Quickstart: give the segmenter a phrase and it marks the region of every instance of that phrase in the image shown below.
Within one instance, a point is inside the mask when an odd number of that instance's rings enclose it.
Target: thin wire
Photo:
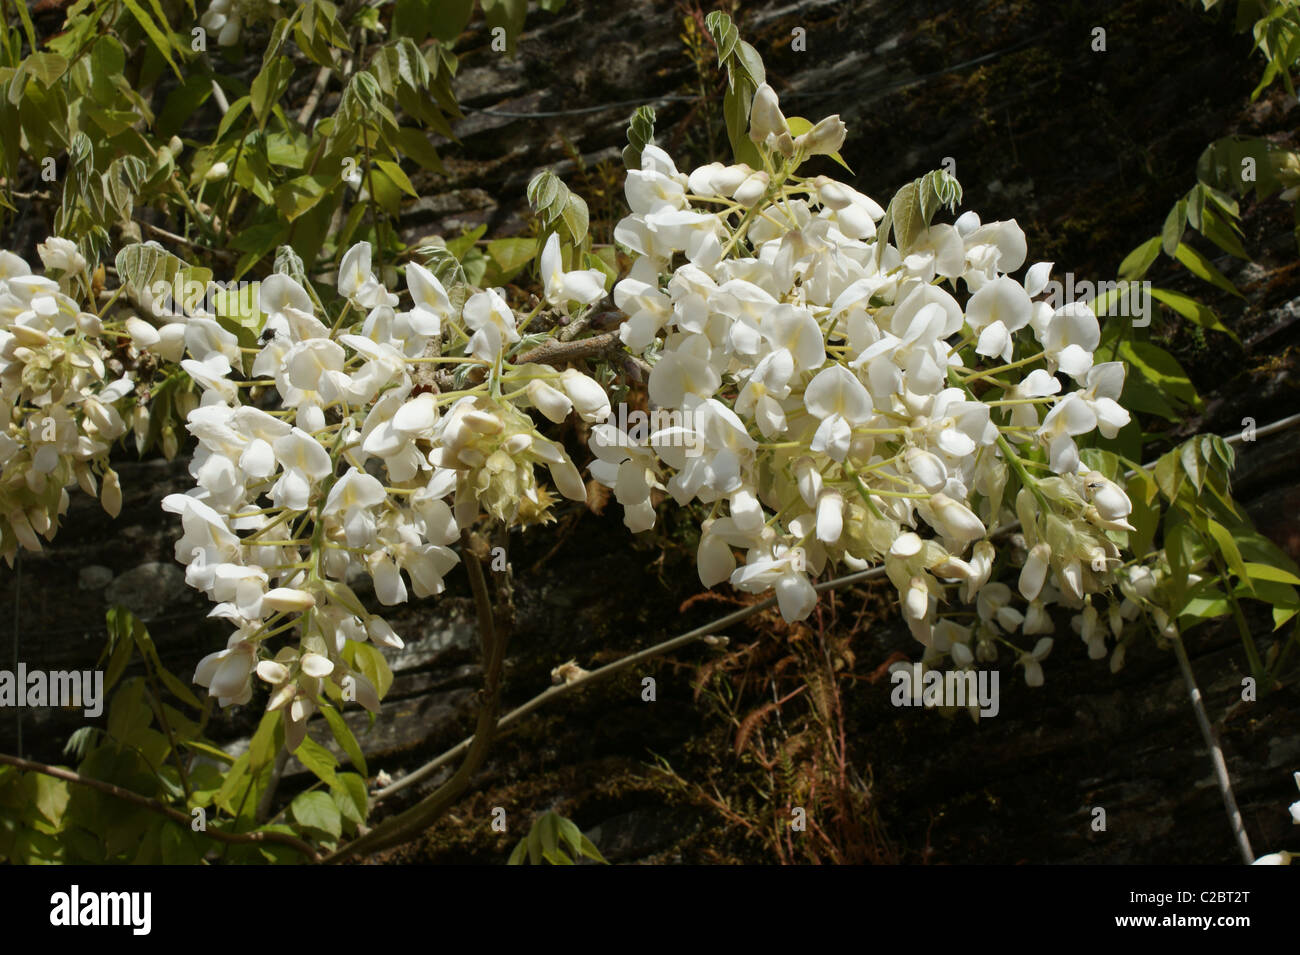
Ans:
[[[1274,422],[1262,428],[1255,429],[1252,440],[1271,435],[1300,423],[1300,413]],[[1247,441],[1248,430],[1244,428],[1242,432],[1223,438],[1227,444],[1235,444]]]
[[[1203,697],[1195,680],[1187,652],[1180,635],[1172,641],[1184,681],[1188,691],[1201,733],[1206,744],[1237,846],[1245,864],[1253,864],[1255,857],[1232,787],[1230,774],[1216,733],[1205,709]]]

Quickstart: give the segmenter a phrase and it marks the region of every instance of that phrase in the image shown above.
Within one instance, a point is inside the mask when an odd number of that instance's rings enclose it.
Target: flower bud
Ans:
[[[470,429],[480,434],[499,434],[503,429],[504,425],[500,418],[488,412],[475,409],[471,409],[464,412],[462,419],[463,423]]]
[[[935,528],[944,536],[963,543],[970,543],[986,536],[986,529],[977,516],[967,507],[942,493],[935,493],[930,500],[930,506]]]
[[[595,380],[573,369],[567,369],[560,377],[561,387],[571,400],[574,406],[585,422],[592,423],[603,421],[609,417],[611,410],[608,397],[605,392]]]
[[[1115,529],[1135,530],[1126,519],[1132,510],[1132,504],[1126,493],[1116,484],[1094,472],[1086,478],[1085,491],[1091,491],[1092,503],[1105,526]]]
[[[215,182],[224,179],[229,173],[229,166],[224,162],[218,162],[211,166],[204,177],[206,182]]]
[[[803,457],[794,464],[794,471],[800,495],[804,502],[810,507],[814,507],[820,495],[823,484],[822,475],[817,469],[811,458]]]
[[[756,143],[764,143],[769,136],[778,136],[783,133],[788,133],[788,123],[780,108],[777,95],[770,85],[764,83],[755,91],[750,113],[750,124],[749,137]]]
[[[279,587],[271,589],[263,596],[262,603],[263,609],[287,612],[301,612],[316,606],[316,600],[312,594],[301,589]]]
[[[824,118],[811,129],[794,140],[795,149],[801,149],[809,156],[833,154],[841,148],[846,138],[846,127],[837,114]]]
[[[744,207],[748,208],[753,206],[764,196],[769,184],[769,175],[763,171],[758,171],[749,176],[735,191],[734,196],[735,201]]]
[[[1069,599],[1073,601],[1081,601],[1083,597],[1083,579],[1081,562],[1077,559],[1072,559],[1065,564],[1058,573],[1058,578],[1061,591]]]
[[[819,176],[814,182],[818,198],[821,204],[835,211],[845,209],[853,203],[853,196],[851,191],[844,185],[825,176]]]
[[[373,615],[366,624],[366,631],[373,643],[395,649],[400,649],[404,647],[404,642],[384,619]]]
[[[161,341],[161,336],[158,330],[150,324],[133,315],[126,320],[125,327],[133,343],[137,349],[144,350],[152,347]]]
[[[914,556],[921,551],[924,542],[915,532],[907,532],[898,536],[894,541],[889,550],[889,555],[904,559]]]
[[[941,459],[932,453],[918,448],[913,447],[908,449],[904,456],[905,463],[917,481],[924,487],[927,492],[933,494],[941,492],[946,485],[948,477],[946,468]]]
[[[1035,545],[1030,551],[1021,572],[1019,579],[1019,591],[1027,601],[1032,601],[1037,598],[1045,582],[1051,555],[1051,547],[1044,542]]]
[[[914,621],[922,620],[926,615],[929,605],[929,591],[924,578],[920,576],[914,576],[911,581],[903,600],[903,614],[906,619]]]
[[[539,379],[533,379],[526,387],[526,393],[531,404],[548,419],[556,424],[563,421],[573,407],[573,403],[562,391]]]
[[[159,341],[152,350],[160,357],[166,361],[178,363],[184,356],[186,324],[182,322],[175,322],[158,329]]]
[[[42,330],[24,325],[14,324],[10,329],[15,339],[20,345],[32,348],[39,348],[48,344],[50,340],[48,335]]]
[[[115,518],[120,514],[122,503],[122,493],[117,473],[109,467],[105,472],[101,492],[101,503],[105,510],[111,517]]]
[[[841,535],[843,527],[844,501],[841,495],[838,491],[828,489],[818,499],[816,515],[816,529],[817,539],[823,543],[832,544],[837,542]]]
[[[103,325],[99,317],[92,313],[83,311],[78,313],[75,320],[77,329],[85,335],[94,336],[99,336],[103,331]],[[180,360],[178,355],[175,361]]]

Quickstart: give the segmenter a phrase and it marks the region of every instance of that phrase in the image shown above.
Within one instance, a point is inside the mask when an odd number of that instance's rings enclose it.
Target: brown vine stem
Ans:
[[[579,340],[563,342],[553,339],[512,358],[513,363],[518,364],[537,362],[547,364],[563,363],[601,355],[617,350],[623,346],[617,331],[610,331]]]
[[[191,817],[156,800],[103,781],[82,776],[73,771],[0,753],[0,764],[8,764],[25,771],[36,772],[76,784],[87,786],[114,797],[160,814],[186,827],[191,826]],[[298,851],[312,861],[319,861],[316,852],[309,844],[289,834],[271,831],[244,833],[227,833],[217,829],[205,829],[202,834],[221,842],[237,844],[275,842],[286,845]]]
[[[501,677],[507,639],[506,621],[494,612],[481,561],[470,545],[468,532],[462,530],[462,551],[475,600],[484,659],[485,681],[474,735],[465,746],[466,757],[455,773],[431,794],[409,809],[385,820],[365,834],[321,860],[325,863],[338,863],[358,854],[373,852],[403,843],[417,836],[450,809],[468,787],[474,775],[485,760],[498,724],[497,716],[500,701]]]

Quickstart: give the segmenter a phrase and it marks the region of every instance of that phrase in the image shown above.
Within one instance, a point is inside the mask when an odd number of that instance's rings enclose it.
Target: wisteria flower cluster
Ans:
[[[369,612],[350,584],[367,577],[380,604],[391,606],[440,593],[459,557],[451,546],[483,511],[508,527],[546,521],[555,497],[536,477],[540,465],[563,497],[586,501],[585,482],[561,445],[541,435],[529,409],[554,422],[575,412],[590,423],[609,416],[609,400],[597,382],[576,370],[504,361],[508,347],[521,341],[521,324],[499,289],[475,290],[456,308],[434,273],[415,262],[405,266],[411,307],[405,310],[371,270],[371,246],[363,241],[344,254],[336,283],[345,308],[331,323],[300,281],[278,272],[260,282],[257,303],[265,319],[258,345],[249,348],[211,316],[197,312],[186,317],[184,369],[204,392],[186,425],[199,444],[191,465],[195,489],[166,497],[163,507],[180,516],[185,533],[174,549],[189,582],[217,604],[211,613],[234,626],[227,648],[201,660],[194,678],[224,705],[249,701],[254,673],[274,688],[268,707],[285,711],[286,743],[295,749],[323,693],[376,710],[380,702],[375,673],[383,658],[364,646],[402,647],[402,639],[382,616]],[[543,257],[550,302],[588,304],[605,295],[598,273],[566,272],[559,264],[558,238],[553,235]],[[294,637],[276,651],[270,646],[281,633]]]
[[[123,500],[118,476],[109,464],[110,446],[133,425],[141,425],[140,411],[129,397],[135,385],[120,360],[122,349],[134,350],[129,326],[140,321],[132,316],[124,322],[107,322],[78,304],[93,286],[85,260],[70,240],[52,237],[37,247],[46,275],[36,275],[23,257],[0,250],[0,410],[5,425],[0,435],[0,551],[11,566],[19,547],[40,551],[42,538],[52,540],[69,503],[67,488],[77,485],[100,500],[107,513],[116,516]]]
[[[631,214],[618,225],[615,238],[637,255],[630,274],[614,287],[615,302],[630,316],[620,332],[627,347],[650,362],[649,399],[673,424],[642,437],[606,423],[593,429],[591,475],[613,490],[633,531],[653,526],[652,489],[708,508],[698,547],[699,579],[710,588],[725,581],[750,594],[774,591],[786,621],[803,620],[817,604],[812,579],[832,564],[858,570],[882,563],[897,590],[904,618],[931,663],[948,656],[958,667],[997,659],[999,642],[1012,646],[1030,684],[1039,684],[1051,637],[1019,650],[1009,638],[1052,634],[1049,604],[1073,607],[1083,642],[1105,655],[1105,636],[1093,595],[1113,589],[1131,503],[1118,484],[1082,465],[1076,439],[1096,430],[1112,438],[1130,419],[1118,402],[1124,379],[1123,363],[1094,361],[1100,323],[1087,304],[1044,302],[1051,263],[1026,265],[1026,237],[1014,221],[984,223],[970,211],[951,224],[927,224],[903,249],[880,227],[887,210],[852,187],[824,176],[800,177],[796,171],[807,157],[836,153],[845,139],[845,125],[834,115],[795,136],[770,86],[755,95],[749,127],[765,168],[711,163],[683,175],[663,149],[647,145],[625,185]],[[1015,588],[996,579],[1009,562],[1020,564]],[[1021,524],[1011,546],[996,548],[994,537]],[[974,605],[963,614],[940,610]]]

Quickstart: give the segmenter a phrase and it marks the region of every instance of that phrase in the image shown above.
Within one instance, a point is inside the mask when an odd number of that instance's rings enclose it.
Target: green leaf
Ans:
[[[195,834],[188,828],[175,823],[164,825],[160,832],[161,854],[163,865],[199,865],[204,854],[195,841]]]
[[[1122,342],[1118,350],[1121,357],[1158,389],[1170,396],[1199,410],[1203,406],[1200,397],[1187,374],[1169,352],[1151,343],[1127,340]]]
[[[33,772],[35,792],[34,806],[51,825],[61,826],[69,800],[68,783],[64,780]]]
[[[186,742],[186,746],[194,749],[215,760],[233,765],[237,762],[236,758],[225,752],[207,743],[200,740],[191,740]]]
[[[1200,253],[1189,246],[1179,243],[1174,257],[1198,277],[1239,298],[1243,297],[1233,284],[1211,263]]]
[[[628,146],[623,149],[622,156],[626,168],[630,170],[640,170],[641,154],[645,146],[653,142],[656,115],[654,109],[646,104],[637,108],[630,121],[627,133]]]
[[[364,778],[356,773],[350,772],[343,772],[336,775],[340,785],[330,790],[343,816],[359,825],[364,823],[368,814],[368,797]]]
[[[278,748],[278,742],[282,737],[277,732],[281,725],[282,712],[278,710],[263,713],[249,746],[250,768],[254,774],[270,764]]]
[[[39,44],[32,20],[27,9],[27,3],[17,3],[15,5],[18,11],[20,20],[27,39],[28,45],[32,50],[36,50]],[[5,28],[7,32],[8,26],[6,21]]]
[[[47,89],[60,79],[68,69],[69,64],[66,58],[56,53],[46,52],[38,52],[30,55],[25,62],[27,72],[36,79]]]
[[[315,790],[299,794],[290,805],[290,810],[294,819],[302,826],[323,832],[337,840],[341,835],[342,831],[340,810],[329,793]]]
[[[608,290],[619,278],[617,267],[609,261],[609,257],[599,254],[603,252],[615,252],[611,249],[603,249],[593,253],[583,253],[583,268],[600,270],[605,277],[605,286]]]
[[[217,140],[223,139],[226,133],[244,111],[249,107],[252,99],[248,96],[242,96],[231,103],[228,110],[219,123],[217,131]]]
[[[933,171],[920,178],[918,196],[921,212],[921,220],[924,227],[928,227],[938,210],[945,207],[953,212],[962,200],[963,192],[958,180],[943,169]]]
[[[146,702],[144,696],[146,687],[143,678],[135,677],[124,682],[114,695],[109,708],[108,727],[109,735],[123,743],[133,744],[140,730],[147,728],[153,720],[153,712]]]
[[[117,255],[114,263],[120,280],[134,297],[138,298],[151,289],[154,284],[161,281],[172,285],[177,273],[187,264],[154,241],[143,243],[133,243],[122,248]]]
[[[755,49],[740,38],[738,30],[731,18],[725,13],[715,10],[707,15],[705,22],[717,48],[719,66],[726,66],[728,74],[728,88],[724,98],[724,115],[729,139],[736,161],[746,163],[755,168],[762,168],[762,156],[756,145],[748,138],[749,116],[755,91],[765,82],[765,72],[761,58]]]
[[[310,771],[327,784],[332,787],[339,785],[335,772],[338,762],[332,753],[307,735],[294,752],[294,756]]]
[[[1161,243],[1160,236],[1156,235],[1142,244],[1127,255],[1123,261],[1119,263],[1119,277],[1129,282],[1135,282],[1145,275],[1160,254]]]
[[[1165,454],[1159,458],[1153,471],[1154,478],[1162,494],[1171,501],[1175,500],[1184,477],[1184,473],[1179,466],[1179,460],[1177,448]]]
[[[542,848],[545,853],[552,853],[558,848],[559,838],[558,815],[552,811],[548,811],[541,816],[535,824],[539,831]]]
[[[414,198],[420,198],[406,174],[401,168],[399,164],[390,160],[378,159],[374,162],[401,190]]]
[[[589,217],[587,203],[579,196],[570,192],[560,217],[566,225],[572,243],[576,246],[586,246],[588,237]]]
[[[334,177],[319,175],[308,175],[294,178],[278,186],[273,192],[274,202],[286,221],[292,222],[312,209],[323,199],[334,182]]]
[[[1187,199],[1177,201],[1167,217],[1162,230],[1161,245],[1165,253],[1171,257],[1175,256],[1176,252],[1186,228],[1188,204]]]
[[[1207,528],[1219,551],[1227,563],[1232,572],[1242,579],[1250,581],[1249,571],[1243,560],[1232,534],[1228,529],[1213,519],[1208,519]]]
[[[1179,450],[1180,462],[1184,471],[1191,479],[1198,492],[1202,489],[1204,481],[1204,472],[1201,466],[1201,461],[1198,454],[1196,440],[1192,439],[1180,446]]]
[[[1245,249],[1233,228],[1228,224],[1227,220],[1207,207],[1203,212],[1202,233],[1220,248],[1232,255],[1248,262],[1251,257]]]
[[[494,275],[497,280],[495,284],[507,282],[520,272],[538,253],[538,242],[531,238],[508,238],[489,241],[486,250],[496,269]]]
[[[217,289],[212,296],[213,311],[219,324],[238,338],[242,347],[254,347],[266,317],[257,307],[257,292],[260,282],[229,289]]]
[[[1251,562],[1244,562],[1242,566],[1244,571],[1244,576],[1253,581],[1267,581],[1291,585],[1300,585],[1300,576],[1270,565]]]
[[[223,809],[233,816],[237,808],[231,801],[240,787],[248,783],[248,778],[250,759],[250,754],[246,752],[237,758],[231,767],[227,772],[224,783],[213,798],[213,804]]]
[[[392,145],[403,154],[409,157],[425,169],[440,173],[444,173],[444,167],[437,151],[428,138],[424,130],[413,127],[400,127],[392,137]]]
[[[355,665],[376,688],[378,696],[382,699],[387,693],[392,684],[393,675],[388,663],[381,652],[369,643],[352,643]]]
[[[115,642],[105,675],[104,693],[110,691],[120,678],[130,660],[134,647],[129,635],[122,635]],[[108,612],[112,614],[117,608],[113,608]],[[110,632],[112,632],[112,626],[110,622]]]
[[[362,750],[343,716],[332,706],[328,704],[322,704],[320,708],[326,719],[336,741],[349,758],[354,766],[364,775],[369,775]]]
[[[292,247],[286,245],[277,248],[274,261],[273,272],[285,275],[293,279],[305,288],[309,287],[304,265],[302,260]]]
[[[184,82],[184,77],[172,57],[171,52],[172,43],[168,37],[136,0],[123,0],[124,5],[141,26],[154,46],[167,62],[179,81]]]
[[[527,848],[527,842],[525,837],[518,842],[508,859],[507,865],[523,865]]]
[[[1200,595],[1189,598],[1178,613],[1179,618],[1188,617],[1196,619],[1214,619],[1228,615],[1231,611],[1231,607],[1227,599],[1221,596],[1208,595]]]
[[[1140,375],[1127,375],[1120,401],[1124,408],[1131,411],[1158,415],[1170,421],[1180,421],[1184,419],[1169,401],[1159,388]]]
[[[1240,341],[1235,333],[1222,324],[1221,320],[1213,310],[1196,300],[1171,290],[1152,287],[1149,291],[1152,297],[1165,304],[1178,314],[1202,327],[1224,333],[1240,345]]]
[[[292,76],[293,69],[291,60],[285,56],[278,56],[263,67],[253,81],[250,90],[250,103],[259,128],[264,129],[273,108],[285,91]]]
[[[529,861],[531,865],[538,865],[543,861],[542,854],[543,850],[541,838],[541,834],[537,825],[531,827],[527,839],[527,846]]]

